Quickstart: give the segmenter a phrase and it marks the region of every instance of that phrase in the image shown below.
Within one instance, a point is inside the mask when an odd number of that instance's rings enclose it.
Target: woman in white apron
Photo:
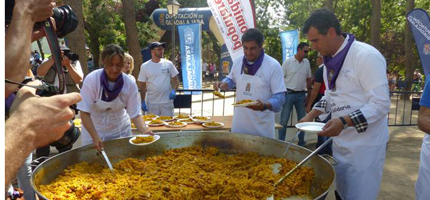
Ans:
[[[78,103],[78,108],[81,112],[82,125],[82,144],[85,145],[92,143],[100,151],[103,147],[103,141],[131,136],[131,127],[130,118],[136,126],[138,130],[141,134],[153,134],[146,126],[141,116],[140,109],[141,111],[137,86],[130,78],[121,71],[124,65],[124,51],[117,45],[110,44],[106,46],[101,55],[104,68],[92,72],[85,78],[81,91],[82,101]]]

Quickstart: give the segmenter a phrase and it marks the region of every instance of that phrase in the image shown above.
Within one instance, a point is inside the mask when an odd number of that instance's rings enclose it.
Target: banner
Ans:
[[[175,25],[191,24],[195,24],[200,23],[203,31],[209,31],[209,21],[212,14],[209,8],[182,8],[178,10],[178,14],[175,17]],[[154,23],[163,30],[171,30],[172,26],[172,16],[168,14],[168,9],[155,9],[152,14],[151,17]]]
[[[428,14],[424,10],[420,9],[415,9],[407,14],[407,19],[409,23],[409,26],[413,34],[414,38],[424,71],[426,78],[430,72],[430,19]]]
[[[226,45],[231,57],[233,61],[237,59],[241,56],[243,56],[243,49],[241,41],[242,36],[244,32],[251,28],[256,27],[256,23],[254,9],[251,0],[206,0],[209,6]]]
[[[184,89],[202,89],[202,85],[201,52],[201,24],[189,24],[187,25],[179,25],[178,28],[179,37],[180,45],[181,57],[182,77]],[[193,92],[193,94],[199,94],[197,93]]]
[[[221,69],[219,77],[219,81],[220,81],[226,77],[230,72],[232,65],[232,60],[229,53],[227,48],[225,44],[221,46],[221,50],[220,69]]]
[[[283,61],[284,63],[286,59],[293,56],[297,53],[297,47],[299,43],[299,31],[297,30],[291,30],[289,31],[281,32],[280,35],[282,47],[282,55]]]

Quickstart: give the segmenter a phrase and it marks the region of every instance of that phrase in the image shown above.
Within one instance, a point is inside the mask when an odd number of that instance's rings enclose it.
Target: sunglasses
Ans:
[[[306,51],[305,49],[304,53],[308,53],[310,51]]]

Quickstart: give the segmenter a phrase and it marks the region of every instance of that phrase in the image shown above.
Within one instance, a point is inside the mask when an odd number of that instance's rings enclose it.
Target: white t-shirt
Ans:
[[[266,54],[265,53],[263,61],[260,67],[255,75],[259,77],[265,84],[269,85],[272,95],[278,93],[287,91],[286,90],[285,85],[281,83],[283,82],[282,70],[278,61]],[[238,58],[233,64],[231,71],[227,77],[232,80],[236,83],[237,79],[241,75],[242,69],[243,57]]]
[[[84,77],[83,71],[79,61],[78,59],[77,61],[73,62],[71,60],[72,68],[73,66],[77,73],[77,74],[81,76],[82,77]],[[57,75],[56,74],[54,81],[54,86],[55,86],[59,87],[59,80]],[[64,87],[64,93],[62,94],[67,94],[67,87]],[[79,89],[79,84],[77,84],[76,85]],[[48,58],[47,60],[46,58],[44,62],[48,61]]]
[[[296,91],[305,91],[307,87],[307,84],[306,79],[311,77],[310,63],[309,63],[308,59],[304,58],[301,63],[294,57],[296,56],[293,56],[286,59],[282,66],[284,78],[284,80],[286,88]]]
[[[202,71],[205,72],[207,71],[207,63],[203,63],[202,66]]]
[[[151,60],[148,61],[142,64],[141,67],[138,79],[139,82],[146,82],[147,88],[146,98],[146,102],[150,104],[159,104],[171,102],[173,100],[169,100],[169,94],[172,89],[170,81],[172,78],[179,74],[178,70],[175,67],[171,61],[165,59],[161,59],[159,63],[155,63]]]
[[[82,111],[90,113],[96,117],[104,113],[93,113],[97,111],[92,109],[92,104],[100,99],[101,91],[103,88],[101,84],[100,77],[104,69],[97,69],[91,73],[84,79],[82,89],[81,87],[80,93],[82,97],[82,101],[77,103],[77,108]],[[121,101],[126,104],[126,110],[130,117],[130,118],[134,118],[141,114],[141,105],[139,100],[139,96],[138,89],[136,83],[123,73],[123,77],[124,83],[123,87],[120,93],[117,98],[121,98]]]

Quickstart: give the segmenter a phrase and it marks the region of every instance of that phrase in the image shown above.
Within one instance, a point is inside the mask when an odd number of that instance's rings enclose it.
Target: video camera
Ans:
[[[70,6],[66,5],[53,8],[53,13],[52,17],[55,21],[56,28],[55,31],[57,37],[63,37],[72,32],[77,28],[78,22],[76,15]],[[72,146],[76,141],[80,135],[80,130],[76,127],[74,125],[73,121],[71,121],[72,126],[66,131],[60,139],[50,144],[52,146],[56,147],[60,152],[71,149]],[[51,96],[59,94],[59,90],[58,87],[43,82],[44,86],[44,90],[38,90],[36,93],[40,96]],[[15,0],[6,0],[5,5],[5,24],[9,25],[12,19],[14,7],[15,7]],[[42,28],[46,22],[50,20],[49,18],[43,22],[39,22],[34,25],[33,29],[38,30]],[[70,53],[70,49],[66,55],[70,60],[74,61],[79,59],[78,55]],[[74,109],[76,113],[76,107],[71,106],[71,109]],[[58,40],[59,39],[55,38],[57,44],[54,44],[58,46]],[[23,83],[24,84],[29,80],[24,80]],[[60,52],[53,52],[53,54],[57,53],[59,55]],[[52,53],[52,44],[50,44],[51,50]],[[57,47],[57,51],[59,50]]]

